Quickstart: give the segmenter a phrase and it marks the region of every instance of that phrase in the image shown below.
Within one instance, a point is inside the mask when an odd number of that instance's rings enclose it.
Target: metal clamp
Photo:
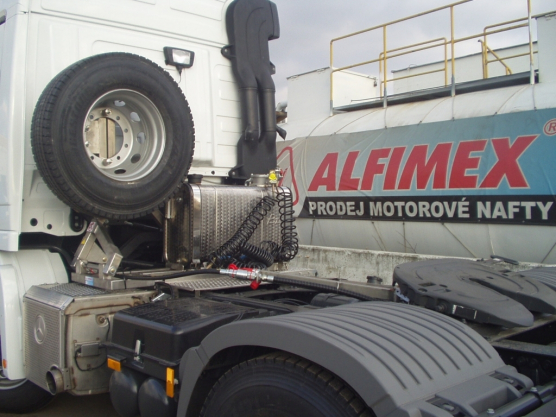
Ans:
[[[75,269],[74,280],[90,285],[98,286],[97,284],[98,280],[113,280],[123,258],[122,254],[110,237],[104,225],[95,219],[89,225],[85,235],[76,251],[71,267]],[[104,284],[100,287],[106,287]],[[95,280],[95,284],[91,283]]]

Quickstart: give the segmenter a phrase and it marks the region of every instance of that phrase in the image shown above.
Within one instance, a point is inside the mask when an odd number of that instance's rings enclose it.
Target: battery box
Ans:
[[[139,369],[143,372],[158,378],[164,379],[167,367],[177,367],[185,351],[200,344],[204,337],[217,328],[234,321],[265,316],[269,314],[266,311],[193,297],[188,297],[145,304],[119,311],[113,318],[113,334],[112,341],[108,345],[109,356],[126,363],[129,367]]]

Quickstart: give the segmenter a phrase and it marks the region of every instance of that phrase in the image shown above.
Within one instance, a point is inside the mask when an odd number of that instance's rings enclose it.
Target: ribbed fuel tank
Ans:
[[[167,213],[165,253],[168,261],[178,263],[189,263],[195,260],[206,258],[209,254],[225,243],[236,233],[251,211],[264,197],[272,197],[273,192],[271,187],[220,186],[187,184],[182,197],[175,200],[172,205],[171,213]],[[263,241],[269,241],[280,242],[281,236],[279,205],[275,203],[264,217],[262,216],[249,241],[253,244],[259,244]]]

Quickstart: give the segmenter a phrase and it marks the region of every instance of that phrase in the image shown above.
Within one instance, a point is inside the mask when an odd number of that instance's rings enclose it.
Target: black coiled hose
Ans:
[[[227,266],[232,263],[241,268],[253,268],[264,269],[270,266],[275,262],[287,262],[292,260],[298,252],[298,237],[294,220],[293,200],[288,188],[282,187],[277,187],[276,198],[265,196],[252,210],[233,237],[208,256],[211,261],[217,267]],[[280,220],[281,236],[280,244],[270,241],[262,242],[260,246],[251,245],[248,241],[264,218],[272,209],[276,203],[278,204]]]
[[[265,196],[260,200],[247,217],[234,235],[218,249],[209,255],[209,257],[214,263],[217,266],[231,263],[230,258],[235,258],[242,253],[242,249],[253,234],[258,226],[264,218],[271,210],[276,203],[275,199],[269,196]]]
[[[276,262],[288,262],[295,258],[298,252],[298,236],[294,222],[293,198],[289,189],[282,187],[278,187],[278,192],[276,197],[278,204],[280,216],[281,230],[281,245],[278,249],[275,259]]]
[[[271,266],[274,262],[274,255],[270,252],[261,247],[259,247],[249,243],[245,243],[242,248],[242,254],[256,262],[262,263],[267,267]]]

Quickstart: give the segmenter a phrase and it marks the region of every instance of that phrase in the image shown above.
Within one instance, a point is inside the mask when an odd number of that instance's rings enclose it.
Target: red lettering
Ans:
[[[488,173],[482,182],[479,188],[498,188],[504,177],[506,177],[508,184],[511,188],[527,188],[528,184],[519,164],[518,159],[533,142],[538,136],[535,135],[531,136],[522,136],[517,138],[512,146],[510,143],[510,138],[504,138],[492,139],[492,144],[498,160]]]
[[[398,147],[393,149],[392,154],[389,161],[386,173],[384,183],[383,190],[395,190],[396,188],[398,174],[402,159],[406,149],[406,147]]]
[[[326,191],[336,191],[336,174],[338,158],[338,153],[328,153],[325,157],[317,170],[313,179],[307,191],[317,191],[322,186],[326,187]]]
[[[481,157],[471,157],[471,153],[474,152],[484,151],[487,141],[483,139],[484,140],[465,141],[459,143],[454,159],[450,176],[449,187],[451,189],[463,189],[476,188],[478,177],[477,175],[466,175],[467,170],[472,169],[477,169],[479,165]]]
[[[354,190],[358,190],[360,178],[352,178],[353,171],[357,158],[359,154],[359,151],[352,151],[354,152],[349,152],[344,165],[340,179],[339,190],[341,191]]]
[[[417,189],[425,190],[434,171],[433,189],[445,189],[450,152],[452,147],[452,143],[442,143],[437,145],[427,161],[428,145],[420,145],[414,146],[409,156],[402,173],[398,187],[399,190],[410,190],[415,172],[417,175]]]
[[[379,163],[379,159],[387,158],[390,154],[392,148],[384,148],[382,149],[376,149],[372,150],[369,156],[365,169],[361,183],[361,190],[369,191],[372,190],[375,175],[380,175],[384,173],[385,163]]]

